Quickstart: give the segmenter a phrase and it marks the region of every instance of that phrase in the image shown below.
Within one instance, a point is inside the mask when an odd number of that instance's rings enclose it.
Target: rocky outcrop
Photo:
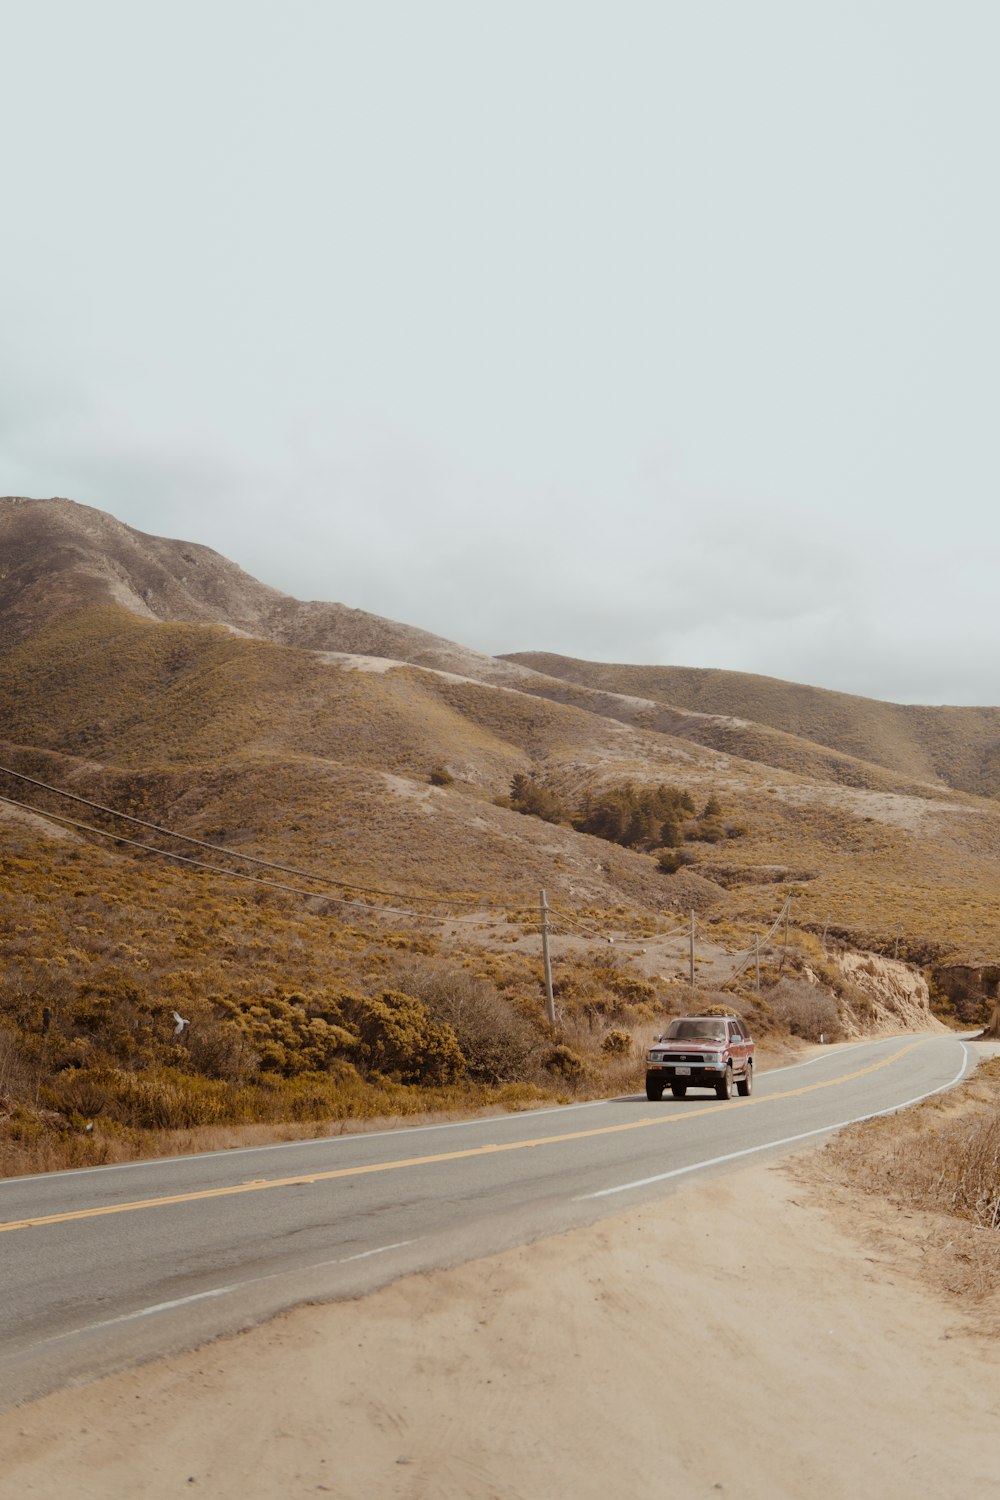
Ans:
[[[844,979],[860,993],[861,1003],[854,1003],[843,1018],[845,1029],[852,1035],[862,1035],[874,1031],[917,1031],[942,1029],[942,1024],[931,1014],[929,988],[924,975],[911,965],[868,952],[845,952],[837,956],[837,964]]]

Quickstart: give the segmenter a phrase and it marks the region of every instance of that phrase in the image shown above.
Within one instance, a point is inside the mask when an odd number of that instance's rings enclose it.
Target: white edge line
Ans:
[[[583,1202],[598,1199],[665,1181],[762,1152],[830,1133],[850,1125],[896,1113],[955,1086],[965,1074],[969,1060],[968,1047],[962,1042],[963,1059],[961,1067],[952,1080],[923,1094],[883,1109],[819,1128],[671,1170],[664,1173],[576,1197],[572,1201]]]
[[[40,1340],[34,1347],[50,1345],[198,1303],[217,1298],[274,1280],[355,1262],[414,1244],[414,1239],[379,1247],[357,1254],[300,1267],[291,1267],[287,1270],[213,1288],[181,1298],[147,1306],[113,1318],[81,1327]]]

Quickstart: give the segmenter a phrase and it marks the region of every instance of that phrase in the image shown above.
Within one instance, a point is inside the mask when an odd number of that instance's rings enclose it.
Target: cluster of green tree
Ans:
[[[664,784],[637,787],[630,781],[593,796],[587,795],[572,822],[575,828],[629,848],[647,850],[665,845],[678,846],[684,839],[686,822],[695,816],[695,804],[686,790]]]
[[[553,823],[568,823],[572,821],[572,811],[554,791],[532,778],[522,773],[516,773],[512,779],[509,794],[510,805],[513,810]]]
[[[576,807],[568,806],[554,790],[523,773],[517,773],[510,782],[509,805],[516,811],[554,823],[564,823],[579,831],[640,851],[662,850],[675,851],[687,841],[716,843],[727,837],[727,829],[722,820],[722,806],[715,794],[709,796],[700,814],[688,790],[662,783],[654,786],[638,786],[628,781],[595,794],[588,793]],[[678,856],[673,868],[682,863]]]

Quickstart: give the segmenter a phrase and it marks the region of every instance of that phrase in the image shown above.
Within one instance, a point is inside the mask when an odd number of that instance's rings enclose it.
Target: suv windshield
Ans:
[[[680,1018],[672,1021],[665,1034],[666,1039],[710,1041],[725,1041],[725,1022],[721,1020]]]

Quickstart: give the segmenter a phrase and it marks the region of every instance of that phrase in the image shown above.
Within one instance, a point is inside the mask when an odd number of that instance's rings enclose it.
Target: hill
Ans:
[[[147,536],[72,501],[0,500],[0,865],[5,895],[0,942],[0,1135],[19,1162],[97,1149],[80,1122],[99,1116],[101,1150],[136,1149],[132,1130],[255,1119],[321,1119],[591,1087],[627,1087],[641,1067],[635,1046],[664,1012],[688,1002],[688,930],[696,912],[696,969],[707,1000],[792,897],[789,939],[763,946],[763,994],[738,977],[722,998],[747,1010],[759,1032],[808,1024],[816,980],[837,1023],[852,1028],[879,1011],[836,966],[836,946],[878,950],[949,970],[950,1004],[968,1009],[955,966],[987,966],[1000,951],[1000,804],[929,775],[935,733],[863,758],[879,714],[894,726],[894,706],[873,704],[854,741],[820,710],[828,695],[784,685],[811,707],[762,722],[667,702],[672,669],[606,668],[544,656],[504,661],[340,604],[302,603],[269,589],[209,549]],[[545,1021],[539,892],[548,892],[557,1026]],[[670,825],[640,813],[658,787],[677,812]],[[791,971],[808,978],[805,994],[766,989]],[[611,806],[624,814],[601,838],[589,833]],[[176,1040],[174,1009],[193,1024]]]
[[[616,665],[586,662],[542,652],[527,652],[502,658],[544,675],[596,691],[640,698],[668,714],[672,733],[768,763],[787,764],[794,752],[782,742],[788,736],[801,746],[802,769],[835,768],[836,760],[810,760],[807,747],[822,747],[851,762],[880,766],[900,777],[988,796],[1000,796],[1000,708],[925,707],[893,704],[755,675],[708,669]]]

